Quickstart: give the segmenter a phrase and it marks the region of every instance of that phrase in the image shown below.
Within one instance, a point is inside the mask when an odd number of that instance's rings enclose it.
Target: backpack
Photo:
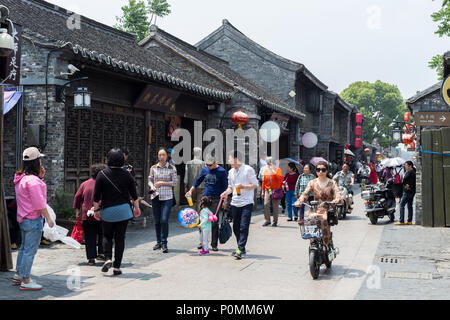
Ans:
[[[396,171],[395,170],[394,180],[394,184],[402,184],[402,182],[400,174]]]

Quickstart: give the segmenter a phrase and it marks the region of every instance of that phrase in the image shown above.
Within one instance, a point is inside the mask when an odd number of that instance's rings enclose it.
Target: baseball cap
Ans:
[[[40,151],[35,147],[30,147],[32,148],[27,148],[23,153],[23,161],[30,161],[35,160],[39,158],[44,157],[45,155],[40,153]]]

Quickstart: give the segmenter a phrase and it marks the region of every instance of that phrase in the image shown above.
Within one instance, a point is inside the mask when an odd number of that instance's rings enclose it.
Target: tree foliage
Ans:
[[[439,11],[435,12],[431,15],[433,21],[438,23],[438,29],[434,32],[440,37],[450,37],[450,0],[443,0],[442,6]],[[438,78],[439,80],[443,80],[443,55],[435,55],[432,59],[428,64],[429,68],[437,70]]]
[[[394,120],[403,121],[403,115],[406,110],[406,106],[399,90],[397,86],[379,81],[373,83],[367,82],[357,82],[353,83],[340,94],[345,101],[354,105],[360,113],[362,113],[364,118],[363,129],[363,140],[370,144],[375,137],[381,146],[385,148],[389,146],[393,128],[392,125]]]
[[[122,17],[116,17],[117,24],[114,27],[120,30],[131,33],[136,35],[137,42],[139,42],[145,38],[150,34],[150,24],[156,24],[157,17],[164,17],[171,13],[170,6],[167,2],[167,0],[148,0],[147,4],[141,0],[128,0],[128,5],[122,6]]]

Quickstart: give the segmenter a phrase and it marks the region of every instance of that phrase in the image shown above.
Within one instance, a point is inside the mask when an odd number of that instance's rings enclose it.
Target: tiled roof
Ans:
[[[302,119],[306,117],[304,114],[263,90],[252,82],[231,69],[225,61],[206,53],[162,30],[152,26],[152,31],[150,36],[140,42],[140,46],[144,46],[152,39],[154,39],[182,56],[189,62],[194,64],[200,67],[207,72],[225,83],[231,87],[263,105],[274,110]]]
[[[430,94],[440,90],[440,89],[442,85],[442,81],[440,81],[432,86],[418,93],[412,97],[406,100],[407,105],[408,104],[412,104],[416,102],[418,100]]]
[[[145,77],[151,80],[165,84],[181,90],[186,91],[202,96],[212,97],[221,101],[230,99],[235,92],[227,87],[216,88],[207,83],[193,82],[188,75],[182,72],[175,70],[156,57],[150,54],[136,43],[135,36],[118,30],[82,16],[80,16],[80,28],[70,24],[69,18],[74,14],[47,1],[37,0],[2,0],[2,4],[10,8],[10,19],[14,22],[22,25],[25,31],[46,38],[54,44],[59,46],[63,44],[75,54],[99,63],[111,66],[120,72],[126,72]]]

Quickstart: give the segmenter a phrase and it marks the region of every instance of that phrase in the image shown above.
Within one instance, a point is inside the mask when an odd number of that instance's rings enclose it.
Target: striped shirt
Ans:
[[[149,180],[153,185],[157,182],[169,182],[172,184],[169,186],[164,185],[156,188],[156,192],[151,195],[152,200],[158,196],[159,196],[159,200],[163,201],[168,200],[173,198],[173,187],[178,183],[178,179],[176,167],[166,162],[165,166],[161,166],[159,163],[151,167],[149,176]]]
[[[315,178],[313,174],[305,175],[307,174],[301,174],[298,179],[296,184],[295,191],[295,195],[299,197],[306,189],[309,182]]]

